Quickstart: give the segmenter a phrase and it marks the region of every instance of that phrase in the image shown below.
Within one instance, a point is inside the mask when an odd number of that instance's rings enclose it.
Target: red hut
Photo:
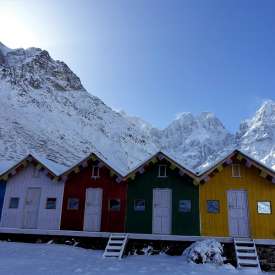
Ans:
[[[102,231],[105,232],[124,232],[125,224],[126,192],[127,185],[122,180],[122,176],[97,156],[93,154],[72,168],[63,175],[67,178],[65,185],[63,203],[61,222],[61,229],[66,230]]]

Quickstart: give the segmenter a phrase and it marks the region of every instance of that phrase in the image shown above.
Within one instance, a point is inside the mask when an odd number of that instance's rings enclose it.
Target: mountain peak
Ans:
[[[10,84],[12,88],[26,92],[34,90],[42,89],[46,91],[74,91],[85,90],[81,83],[80,79],[76,76],[64,62],[53,60],[47,51],[39,48],[17,49],[11,50],[1,43],[0,46],[0,78],[4,80],[6,83]]]
[[[271,100],[265,100],[262,105],[258,110],[256,113],[256,118],[259,119],[269,119],[273,117],[274,117],[275,120],[275,102]]]
[[[0,41],[0,53],[3,53],[1,54],[5,56],[8,52],[13,51],[11,49],[6,46]]]

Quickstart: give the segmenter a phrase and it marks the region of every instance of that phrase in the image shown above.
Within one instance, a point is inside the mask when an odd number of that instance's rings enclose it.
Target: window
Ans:
[[[46,205],[46,209],[56,209],[56,198],[47,198]]]
[[[190,213],[191,211],[191,200],[179,200],[179,212],[186,213]]]
[[[109,202],[109,210],[112,211],[120,211],[120,199],[110,199]]]
[[[67,209],[70,210],[78,210],[79,208],[79,199],[77,198],[69,198],[68,200]]]
[[[240,165],[238,164],[232,164],[232,177],[233,177],[237,178],[241,176],[240,167]]]
[[[167,177],[166,170],[167,166],[165,165],[159,165],[158,173],[158,177],[161,178]]]
[[[95,179],[100,177],[99,170],[101,169],[97,166],[92,166],[92,178],[94,178]]]
[[[271,202],[269,201],[260,201],[258,202],[257,203],[257,212],[260,214],[271,214]]]
[[[134,201],[134,210],[137,211],[145,211],[145,200],[143,199],[137,199],[135,200]]]
[[[19,198],[17,197],[14,197],[10,198],[9,208],[13,209],[17,209],[19,206]]]
[[[207,209],[208,213],[219,213],[220,209],[220,202],[217,200],[208,200],[207,203]]]
[[[34,168],[33,171],[33,177],[35,178],[39,178],[40,175],[39,171],[40,173],[39,169]]]

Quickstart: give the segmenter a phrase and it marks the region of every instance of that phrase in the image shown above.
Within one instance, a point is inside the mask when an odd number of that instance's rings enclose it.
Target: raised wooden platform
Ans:
[[[99,238],[109,238],[112,233],[110,232],[97,232],[81,231],[59,230],[34,229],[26,229],[10,228],[0,227],[0,234],[13,234],[36,235],[45,236],[76,237]],[[233,243],[233,237],[220,237],[198,236],[171,235],[152,234],[128,233],[128,239],[141,240],[152,240],[175,241],[198,241],[211,238],[216,240],[222,243]],[[262,245],[275,245],[275,239],[255,239],[255,244]]]

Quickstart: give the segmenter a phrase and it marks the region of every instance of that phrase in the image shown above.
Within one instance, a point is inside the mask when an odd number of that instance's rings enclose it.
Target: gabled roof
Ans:
[[[196,174],[192,170],[188,169],[180,164],[171,157],[161,151],[158,152],[151,156],[147,159],[131,170],[124,178],[124,180],[135,177],[136,174],[139,173],[143,173],[144,167],[143,169],[144,166],[149,164],[150,163],[154,163],[158,161],[159,160],[165,159],[170,163],[171,163],[172,168],[178,168],[180,172],[181,175],[185,175],[184,174],[189,176],[195,181],[193,182],[197,182],[197,178]]]
[[[118,178],[122,180],[123,179],[123,175],[119,172],[116,170],[110,165],[95,153],[92,153],[90,154],[82,160],[71,167],[65,171],[61,174],[60,173],[60,177],[65,177],[69,175],[69,174],[73,172],[78,173],[80,170],[80,168],[85,167],[88,165],[88,161],[93,160],[98,160],[101,164],[109,169],[112,175],[116,175]]]
[[[60,166],[56,164],[56,165],[53,169],[53,167],[49,167],[52,162],[52,166],[54,166],[52,161],[48,161],[50,160],[44,161],[35,157],[31,154],[28,154],[28,155],[17,162],[9,165],[4,165],[5,167],[0,173],[0,180],[7,180],[11,177],[15,175],[20,169],[25,167],[30,163],[36,163],[39,170],[40,169],[42,168],[47,170],[50,175],[54,178],[58,178],[58,172],[53,170],[57,170],[57,167],[61,167],[61,164]]]
[[[273,183],[275,183],[275,171],[262,163],[256,160],[252,157],[245,153],[241,151],[236,149],[237,150],[234,150],[225,157],[217,162],[209,168],[198,175],[198,180],[201,181],[207,181],[210,175],[216,171],[220,171],[224,168],[222,167],[228,165],[232,162],[232,157],[237,157],[240,161],[244,159],[246,162],[246,166],[249,167],[253,166],[261,170],[262,172],[262,176],[266,178],[266,177],[270,177],[271,178]]]

